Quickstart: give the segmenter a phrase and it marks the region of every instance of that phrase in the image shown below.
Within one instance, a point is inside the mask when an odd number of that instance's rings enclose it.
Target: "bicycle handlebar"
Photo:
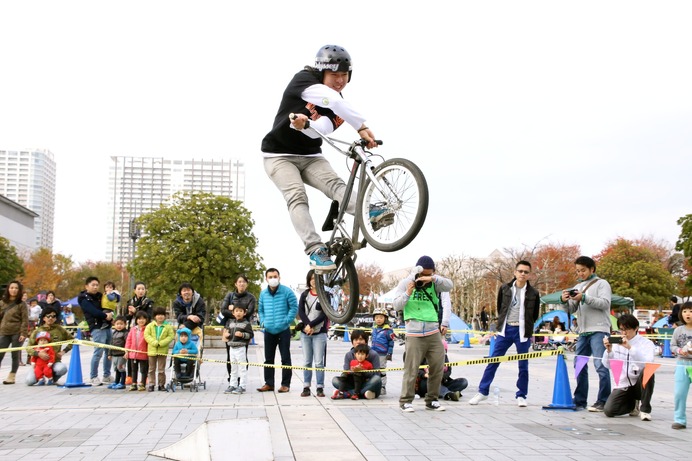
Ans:
[[[367,144],[366,140],[362,138],[358,141],[355,142],[364,148]],[[303,129],[309,129],[310,127],[310,120],[305,120],[305,124]],[[296,114],[292,113],[288,116],[290,120],[296,120],[297,116]],[[378,145],[383,145],[383,141],[381,140],[374,140],[374,142]],[[321,136],[324,137],[324,135],[315,129],[311,128]]]

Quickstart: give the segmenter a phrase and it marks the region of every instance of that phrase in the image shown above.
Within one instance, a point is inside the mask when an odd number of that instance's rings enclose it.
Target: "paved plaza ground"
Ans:
[[[223,434],[209,430],[212,459],[341,460],[533,460],[538,459],[585,460],[612,458],[639,460],[688,460],[692,452],[691,430],[671,430],[674,359],[656,359],[662,365],[657,372],[651,422],[643,422],[637,417],[606,418],[602,413],[542,410],[542,406],[552,403],[556,356],[530,360],[529,407],[518,408],[515,401],[516,362],[502,363],[495,380],[502,393],[498,406],[486,401],[474,407],[467,402],[476,392],[484,365],[454,367],[453,377],[466,377],[470,383],[460,402],[444,402],[447,412],[427,412],[421,399],[414,402],[415,412],[404,414],[398,408],[402,371],[389,372],[388,395],[376,400],[332,401],[330,384],[325,398],[301,397],[302,371],[294,371],[291,392],[284,394],[255,392],[263,384],[261,367],[250,367],[247,395],[223,395],[227,385],[225,364],[204,362],[200,370],[207,387],[197,392],[133,392],[108,390],[105,386],[81,388],[29,387],[22,384],[31,367],[20,367],[17,385],[0,385],[2,424],[0,431],[0,460],[161,460],[149,453],[184,440],[207,422],[218,421]],[[450,344],[449,356],[452,362],[480,358],[488,354],[488,346],[465,348]],[[340,368],[351,344],[332,340],[328,345],[328,368]],[[81,346],[81,361],[84,379],[88,381],[91,348]],[[258,345],[250,346],[250,361],[263,362],[262,335],[258,334]],[[292,341],[293,365],[303,363],[299,341]],[[206,348],[204,357],[225,360],[225,350]],[[590,362],[590,402],[595,401],[596,375]],[[395,346],[393,366],[401,366],[404,346]],[[573,359],[567,354],[570,385],[574,390]],[[183,447],[172,450],[181,459],[191,459]],[[3,360],[2,377],[7,373],[10,355]],[[242,456],[232,451],[240,444],[247,449]],[[197,441],[196,452],[203,452],[205,441]],[[327,383],[337,373],[327,372]]]

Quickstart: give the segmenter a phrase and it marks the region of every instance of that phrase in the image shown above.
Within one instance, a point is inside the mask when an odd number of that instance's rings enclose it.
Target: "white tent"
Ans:
[[[378,296],[376,301],[378,305],[385,305],[385,307],[388,303],[390,306],[393,302],[394,296],[396,289],[397,288],[395,288],[384,294]]]

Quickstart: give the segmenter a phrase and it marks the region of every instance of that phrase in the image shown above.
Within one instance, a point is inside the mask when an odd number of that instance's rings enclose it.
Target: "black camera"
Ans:
[[[305,326],[303,322],[300,322],[295,325],[294,330],[295,331],[297,332],[298,331],[302,332]]]
[[[610,344],[622,344],[622,336],[614,336],[610,336],[609,339],[608,338]]]
[[[567,291],[569,292],[568,293],[569,297],[573,298],[574,297],[579,293],[577,289],[571,289]]]
[[[432,282],[427,282],[420,280],[421,274],[417,274],[415,278],[415,287],[418,289],[423,289],[431,285]]]

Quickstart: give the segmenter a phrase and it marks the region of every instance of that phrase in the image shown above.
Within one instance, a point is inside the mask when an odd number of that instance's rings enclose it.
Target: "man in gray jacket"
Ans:
[[[593,412],[602,412],[611,392],[610,374],[608,368],[604,366],[601,359],[605,350],[604,338],[609,336],[611,329],[610,312],[612,292],[610,284],[596,275],[596,263],[591,257],[581,256],[574,261],[579,283],[573,288],[562,292],[561,301],[568,304],[569,313],[577,312],[578,320],[579,336],[576,347],[576,356],[592,356],[596,370],[599,376],[599,389],[596,402],[587,409]],[[584,366],[577,377],[577,384],[574,394],[573,401],[578,409],[586,409],[589,385],[588,378],[588,366]]]

